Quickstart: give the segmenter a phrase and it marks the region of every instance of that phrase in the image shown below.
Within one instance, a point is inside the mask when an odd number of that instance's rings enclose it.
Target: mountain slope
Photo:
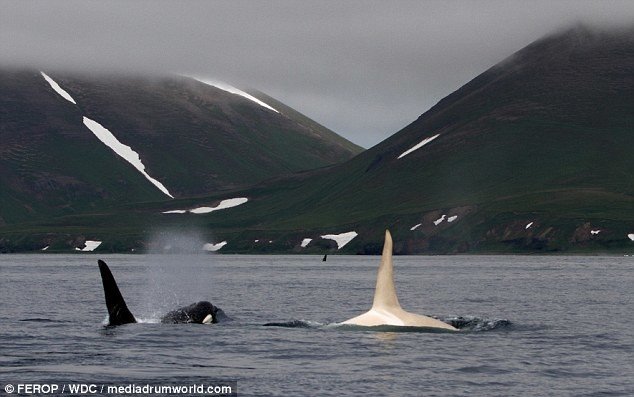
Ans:
[[[255,96],[261,99],[268,104],[272,105],[276,109],[277,109],[285,115],[289,117],[308,128],[318,132],[323,137],[337,143],[337,144],[353,153],[360,153],[359,147],[331,130],[325,127],[303,114],[261,91],[255,90],[248,90]]]
[[[626,224],[632,225],[634,210],[632,198],[634,194],[634,161],[630,153],[634,141],[634,31],[598,32],[580,27],[535,42],[479,76],[443,100],[402,131],[351,162],[357,173],[340,196],[359,212],[381,214],[415,211],[423,212],[418,220],[429,225],[423,214],[428,212],[438,217],[445,212],[469,210],[472,223],[462,222],[441,226],[454,231],[434,227],[417,232],[423,248],[443,234],[446,240],[462,241],[464,248],[483,244],[489,238],[527,245],[554,242],[552,246],[564,246],[573,241],[577,228],[589,222],[604,231],[602,235],[584,234],[584,240],[609,238],[606,228],[614,228],[613,238],[627,243]],[[399,159],[402,154],[423,140],[437,136],[435,140]],[[523,229],[529,222],[540,219],[542,230]],[[369,203],[367,194],[356,194],[355,190],[370,187],[374,201]],[[519,230],[512,222],[521,222]],[[414,218],[408,226],[418,224]]]
[[[88,215],[59,218],[46,225],[26,224],[3,232],[7,248],[23,235],[36,236],[24,245],[41,246],[44,241],[57,241],[59,249],[69,246],[63,239],[41,240],[50,227],[83,238],[104,239],[103,249],[117,250],[144,247],[149,242],[143,230],[181,230],[185,227],[203,231],[204,238],[213,242],[228,241],[221,252],[321,252],[338,249],[335,243],[319,236],[354,231],[359,234],[341,250],[356,253],[379,253],[385,227],[394,231],[396,253],[459,252],[524,252],[604,250],[626,251],[634,246],[634,158],[631,154],[634,138],[634,30],[600,32],[578,27],[537,41],[467,83],[389,139],[342,164],[267,181],[251,188],[197,198],[134,205]],[[161,214],[167,210],[193,208],[200,205],[212,205],[231,197],[247,197],[250,201],[238,207],[206,214]],[[66,225],[83,225],[72,230]],[[304,248],[305,238],[312,239]]]
[[[443,100],[406,128],[347,164],[341,168],[356,173],[344,190],[351,200],[357,188],[379,185],[385,188],[371,190],[385,197],[377,201],[387,205],[390,197],[397,198],[390,204],[391,208],[419,208],[421,201],[429,206],[461,205],[500,199],[505,196],[556,189],[597,189],[630,196],[634,193],[634,175],[632,171],[632,156],[628,154],[634,139],[632,128],[634,120],[634,39],[631,31],[616,34],[596,33],[580,27],[534,43],[476,78]],[[399,159],[398,157],[423,140],[438,135],[437,139]],[[367,198],[359,198],[354,207],[361,205]]]
[[[298,247],[300,233],[316,239],[321,233],[357,230],[360,235],[345,248],[354,252],[370,252],[379,244],[383,227],[393,227],[403,253],[427,252],[528,250],[603,249],[631,247],[628,235],[634,232],[634,159],[631,155],[634,139],[634,30],[602,32],[577,27],[535,42],[482,74],[444,99],[413,123],[385,141],[343,164],[309,175],[299,175],[282,183],[243,193],[263,198],[242,209],[231,212],[231,221],[245,229],[256,228],[278,230],[285,235],[297,233],[288,243],[287,249]],[[221,226],[222,213],[213,217]],[[425,145],[413,151],[408,151],[425,141]]]
[[[86,123],[91,120],[108,130],[119,142],[137,152],[147,174],[162,184],[176,197],[207,194],[260,182],[266,179],[306,169],[321,167],[346,160],[362,149],[325,130],[268,109],[252,101],[190,78],[180,77],[143,78],[120,76],[87,76],[48,72],[52,84],[38,71],[4,70],[0,72],[0,188],[0,222],[11,223],[23,220],[82,211],[116,204],[162,199],[166,196],[122,158],[97,139]],[[69,95],[74,104],[53,88],[55,83]]]
[[[330,165],[349,158],[361,150],[355,146],[345,146],[313,128],[308,127],[281,113],[277,113],[242,97],[186,77],[146,79],[120,77],[62,77],[58,80],[78,101],[78,105],[86,116],[107,123],[106,127],[123,135],[132,147],[152,147],[142,154],[149,167],[158,175],[180,196],[200,194],[252,184],[274,176]]]
[[[55,208],[61,213],[74,212],[92,207],[94,203],[115,203],[130,197],[138,201],[157,199],[161,196],[151,185],[147,184],[139,173],[131,171],[126,163],[117,160],[115,155],[106,146],[99,143],[82,124],[82,116],[79,110],[68,102],[47,91],[48,85],[39,73],[3,72],[0,79],[1,122],[0,129],[0,216],[6,223],[12,223],[47,213],[49,208]]]
[[[630,153],[634,143],[634,31],[596,32],[580,26],[535,42],[479,76],[443,100],[406,128],[347,164],[347,182],[337,195],[361,216],[378,216],[403,213],[419,214],[402,226],[406,235],[418,235],[421,250],[442,237],[470,249],[494,240],[530,246],[553,242],[553,248],[571,243],[578,228],[589,222],[597,229],[604,229],[603,234],[583,236],[584,240],[611,238],[627,243],[626,229],[634,220],[634,160]],[[468,217],[460,216],[460,222],[435,227],[424,215],[429,214],[434,220],[451,211],[469,213]],[[417,144],[438,135],[432,142],[398,159]],[[429,229],[409,234],[409,229],[420,222]],[[539,220],[542,228],[523,229],[529,222]],[[328,204],[322,200],[323,211],[327,211]],[[606,228],[615,229],[610,238]],[[520,222],[520,230],[513,222]]]

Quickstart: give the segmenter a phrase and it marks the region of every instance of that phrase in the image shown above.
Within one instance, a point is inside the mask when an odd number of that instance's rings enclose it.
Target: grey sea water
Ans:
[[[343,395],[404,396],[634,396],[633,257],[601,256],[479,256],[395,257],[396,286],[404,309],[459,323],[464,329],[460,333],[384,332],[347,329],[330,325],[366,311],[371,304],[379,257],[329,256],[327,263],[315,256],[141,255],[76,255],[0,255],[0,391],[8,384],[30,383],[147,384],[199,384],[219,380],[238,380],[238,395],[285,396]],[[131,311],[144,323],[105,328],[104,324],[107,313],[96,259],[108,262]],[[199,300],[208,300],[222,308],[234,321],[215,325],[165,325],[155,323],[163,312]],[[280,326],[262,326],[272,322]]]

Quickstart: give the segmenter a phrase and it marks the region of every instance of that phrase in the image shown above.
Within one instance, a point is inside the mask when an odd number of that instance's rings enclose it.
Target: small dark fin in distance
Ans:
[[[106,304],[109,315],[109,325],[119,325],[131,323],[136,323],[137,321],[129,310],[124,300],[113,276],[110,270],[105,262],[98,259],[98,263],[102,279]]]
[[[327,254],[325,254],[322,260],[324,262],[328,261],[327,260]]]

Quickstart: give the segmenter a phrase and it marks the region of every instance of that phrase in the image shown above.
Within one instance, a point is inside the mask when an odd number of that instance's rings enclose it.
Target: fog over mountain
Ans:
[[[55,70],[114,71],[143,74],[173,72],[204,76],[227,81],[239,86],[257,88],[281,100],[364,147],[372,146],[409,123],[447,94],[517,49],[547,34],[580,22],[603,28],[631,24],[634,19],[634,1],[431,1],[409,2],[351,1],[339,2],[243,1],[212,2],[140,1],[81,1],[0,1],[0,66],[28,66]]]

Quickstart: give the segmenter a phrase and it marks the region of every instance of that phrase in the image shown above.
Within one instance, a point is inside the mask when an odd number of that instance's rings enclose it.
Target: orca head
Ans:
[[[189,306],[187,311],[192,323],[209,324],[213,324],[218,323],[218,312],[220,309],[207,301],[200,301]]]
[[[188,306],[177,309],[166,314],[160,321],[164,323],[187,323],[210,324],[214,324],[227,318],[222,310],[207,301],[199,301],[201,302],[194,303]]]

